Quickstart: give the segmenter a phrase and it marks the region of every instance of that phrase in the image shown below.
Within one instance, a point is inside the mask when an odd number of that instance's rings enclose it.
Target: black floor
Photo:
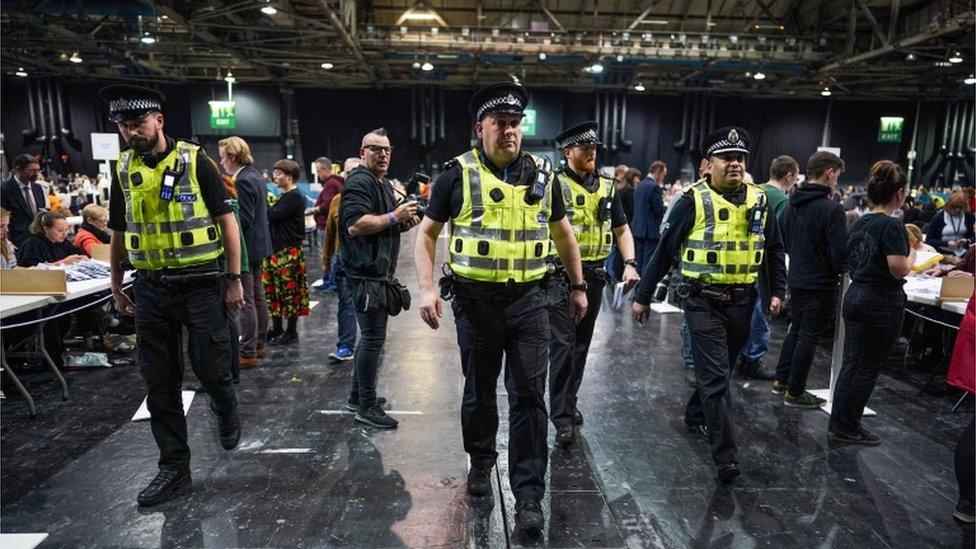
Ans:
[[[511,535],[514,512],[503,447],[492,498],[470,499],[465,493],[466,458],[461,445],[459,418],[461,376],[449,306],[446,327],[431,333],[412,309],[392,320],[379,384],[401,428],[385,433],[362,427],[340,411],[350,384],[350,365],[328,365],[326,356],[335,346],[335,297],[318,294],[312,316],[301,322],[301,344],[273,352],[257,369],[244,371],[239,389],[244,436],[237,451],[225,452],[217,445],[215,426],[202,395],[197,396],[188,415],[195,490],[188,497],[142,512],[134,497],[154,474],[157,452],[146,423],[128,421],[144,397],[136,366],[67,374],[72,397],[62,402],[50,373],[26,371],[23,377],[38,402],[39,416],[29,419],[25,403],[13,392],[0,403],[2,532],[50,532],[42,547],[388,547],[546,545],[557,547],[972,547],[972,528],[961,528],[950,518],[956,496],[952,449],[971,413],[950,413],[958,394],[917,397],[926,373],[893,369],[883,374],[870,404],[881,415],[864,421],[885,440],[881,447],[830,449],[825,440],[826,414],[785,408],[764,383],[735,382],[733,408],[743,476],[732,489],[717,487],[707,449],[684,431],[681,416],[688,393],[680,352],[681,315],[654,315],[641,330],[634,327],[625,311],[602,311],[581,393],[582,438],[576,448],[551,451],[549,489],[544,505],[548,525],[540,540]],[[410,254],[412,235],[405,240],[400,279],[417,289]],[[825,386],[830,355],[822,348],[814,368],[812,387]],[[776,321],[768,362],[776,359],[785,327]],[[505,398],[499,399],[502,416],[500,446],[506,444]]]

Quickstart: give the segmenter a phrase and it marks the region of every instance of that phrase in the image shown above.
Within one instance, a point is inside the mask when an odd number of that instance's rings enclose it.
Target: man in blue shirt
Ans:
[[[636,247],[636,260],[638,264],[638,270],[642,271],[647,262],[650,258],[660,238],[659,230],[665,211],[665,206],[663,201],[662,186],[667,173],[667,165],[661,161],[655,161],[650,166],[647,177],[639,183],[635,191],[634,219],[630,223],[634,235]]]

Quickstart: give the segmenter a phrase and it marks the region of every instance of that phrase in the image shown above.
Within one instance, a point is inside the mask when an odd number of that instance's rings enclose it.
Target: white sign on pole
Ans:
[[[117,160],[120,152],[119,137],[118,133],[92,133],[91,136],[93,160],[113,161]]]
[[[839,157],[841,156],[841,149],[838,147],[833,147],[819,146],[816,151],[824,151],[832,153]]]

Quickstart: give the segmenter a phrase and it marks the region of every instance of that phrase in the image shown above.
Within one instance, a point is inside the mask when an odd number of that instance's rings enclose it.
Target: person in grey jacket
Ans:
[[[241,336],[240,353],[240,364],[243,369],[256,366],[259,359],[267,355],[268,314],[262,277],[262,261],[272,254],[272,250],[267,211],[267,190],[265,180],[253,165],[254,161],[248,144],[238,136],[222,139],[219,143],[220,162],[224,170],[233,176],[238,194],[239,211],[241,228],[250,266],[249,272],[242,273],[245,304],[244,309],[240,311]]]

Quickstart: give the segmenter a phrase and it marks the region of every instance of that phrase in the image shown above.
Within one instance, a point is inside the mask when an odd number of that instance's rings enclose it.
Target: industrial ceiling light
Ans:
[[[433,70],[435,66],[428,61],[426,61],[420,67],[422,71],[428,72]]]
[[[321,64],[321,68],[328,70],[334,68],[334,64],[330,62],[324,62]]]
[[[906,61],[911,62],[915,61],[916,60],[916,56],[914,53],[910,52],[906,55]]]
[[[649,25],[665,26],[669,24],[669,21],[665,20],[657,19],[653,19],[649,20],[645,20],[641,21],[641,23]]]
[[[624,56],[618,54],[616,57],[616,61],[619,63],[624,61]]]
[[[156,42],[156,38],[152,36],[149,32],[145,32],[141,38],[140,37],[140,41],[144,44],[150,45],[155,43]]]
[[[949,62],[955,64],[962,63],[963,59],[962,55],[960,51],[957,50],[952,53],[948,59]]]
[[[415,69],[420,69],[421,65],[419,61],[414,61],[412,64],[412,68]]]
[[[15,73],[16,76],[21,77],[26,77],[29,75],[28,74],[23,67],[19,67]]]
[[[277,13],[277,9],[272,5],[271,6],[270,1],[268,4],[260,8],[260,11],[265,14],[271,16],[271,15],[275,15]]]
[[[547,54],[544,52],[540,52],[538,55],[538,59],[541,61],[545,61],[547,58]]]
[[[634,87],[634,91],[642,92],[646,89],[642,82],[638,82]]]
[[[828,97],[832,95],[831,91],[830,91],[829,87],[824,87],[820,94],[825,97]]]
[[[763,73],[764,72],[758,71],[752,77],[756,80],[764,80],[767,76]]]
[[[602,73],[604,69],[603,65],[597,62],[589,66],[584,69],[586,72],[596,74]]]
[[[971,85],[976,84],[976,75],[972,74],[970,74],[963,82],[967,85]],[[18,76],[21,76],[20,72],[17,72]]]
[[[230,70],[228,70],[228,71],[225,77],[224,76],[224,81],[228,83],[232,83],[236,82],[236,78],[235,78]]]
[[[72,53],[73,54],[69,57],[69,61],[73,63],[81,63],[84,61],[83,60],[77,51],[76,51]]]

